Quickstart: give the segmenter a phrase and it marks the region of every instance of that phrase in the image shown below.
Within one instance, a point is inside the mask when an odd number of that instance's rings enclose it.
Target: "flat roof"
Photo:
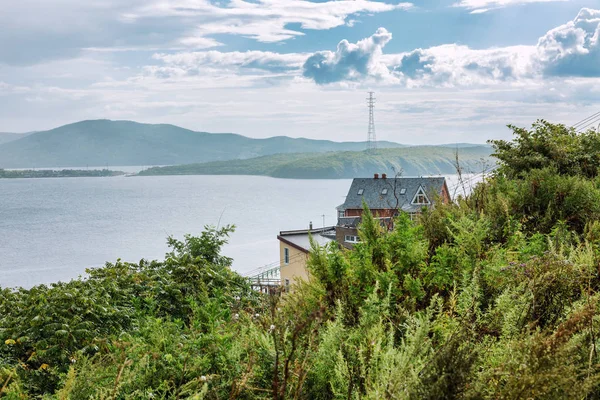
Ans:
[[[323,246],[333,241],[332,235],[335,236],[335,227],[327,227],[318,229],[308,230],[282,231],[277,238],[281,241],[290,245],[302,251],[307,252],[310,250],[310,241],[309,236],[312,236],[312,238],[319,246]]]

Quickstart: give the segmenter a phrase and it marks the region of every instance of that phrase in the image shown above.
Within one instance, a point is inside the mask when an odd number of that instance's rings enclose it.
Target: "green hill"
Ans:
[[[385,173],[392,176],[399,170],[405,175],[418,175],[451,174],[457,172],[454,163],[456,149],[443,146],[417,146],[408,148],[380,149],[374,152],[333,152],[322,154],[309,153],[289,154],[280,154],[249,159],[224,162],[214,162],[150,168],[141,172],[140,175],[261,175],[284,178],[313,179],[333,179],[371,176],[374,172]],[[487,146],[474,146],[458,149],[459,159],[464,172],[478,172],[494,163],[490,156],[492,149]]]
[[[194,131],[167,124],[152,125],[126,121],[94,120],[80,122],[45,131],[36,132],[20,139],[0,144],[0,168],[59,167],[71,167],[116,165],[120,166],[135,165],[160,165],[197,163],[221,160],[244,159],[279,153],[346,151],[363,150],[367,145],[363,142],[337,142],[280,136],[264,139],[255,139],[235,134],[215,134]],[[380,147],[403,147],[399,143],[379,142]]]

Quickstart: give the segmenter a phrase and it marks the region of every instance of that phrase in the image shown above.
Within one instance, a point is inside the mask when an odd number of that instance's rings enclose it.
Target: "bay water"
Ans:
[[[119,258],[125,261],[137,262],[141,259],[163,259],[168,249],[165,241],[169,235],[182,239],[184,234],[199,235],[205,225],[236,224],[236,230],[223,250],[224,254],[233,258],[233,268],[242,274],[279,261],[278,233],[282,230],[306,229],[312,220],[314,227],[335,225],[337,220],[335,207],[344,202],[351,180],[302,180],[249,176],[131,176],[133,177],[9,179],[0,179],[0,287],[30,286],[69,280],[84,274],[86,268],[103,266],[105,262],[114,262]],[[449,187],[455,182],[455,177],[449,177]]]
[[[343,202],[350,184],[350,180],[297,180],[250,176],[136,176],[134,177],[7,179],[0,180],[0,287],[31,286],[37,284],[68,280],[84,274],[86,268],[102,266],[106,262],[113,262],[120,258],[125,261],[137,262],[141,259],[163,259],[168,249],[165,241],[169,235],[182,239],[184,234],[200,235],[205,225],[219,225],[236,224],[236,229],[222,253],[234,259],[232,267],[242,273],[277,262],[279,258],[278,232],[282,230],[305,229],[311,220],[315,227],[337,223],[335,207]]]

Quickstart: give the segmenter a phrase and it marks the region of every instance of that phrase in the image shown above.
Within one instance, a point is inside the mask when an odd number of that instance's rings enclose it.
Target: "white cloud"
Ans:
[[[314,54],[307,59],[303,66],[303,75],[319,84],[326,84],[335,82],[361,80],[367,78],[388,79],[392,77],[388,68],[382,61],[383,48],[392,38],[392,34],[384,28],[379,28],[375,34],[354,44],[344,40],[339,43],[335,52],[329,51],[321,51]]]
[[[344,39],[340,42],[336,51],[319,51],[309,57],[303,67],[303,75],[320,85],[348,81],[352,82],[363,81],[373,78],[410,87],[445,87],[506,85],[521,86],[530,81],[538,81],[548,77],[600,77],[600,10],[582,9],[574,20],[551,30],[538,40],[538,44],[478,50],[463,45],[449,44],[397,54],[383,54],[383,48],[393,37],[382,27],[372,36],[353,44]]]
[[[229,0],[220,5],[204,0],[48,0],[42,2],[34,0],[5,1],[0,16],[0,63],[15,65],[27,65],[57,59],[77,58],[87,49],[107,52],[112,48],[114,52],[153,49],[160,51],[181,48],[197,50],[217,47],[223,44],[213,35],[236,35],[267,43],[279,42],[305,34],[302,30],[323,30],[351,24],[352,17],[365,13],[373,14],[411,8],[413,4],[407,3],[392,4],[370,0],[347,0],[314,2],[307,0]]]
[[[505,7],[533,3],[557,2],[558,1],[571,1],[569,0],[462,0],[454,4],[455,7],[465,8],[471,11],[472,14],[484,13],[493,9],[503,8]]]
[[[220,46],[223,44],[212,38],[200,37],[189,36],[180,39],[179,42],[185,46],[197,49],[204,49]]]
[[[535,46],[516,46],[497,49],[473,50],[466,46],[452,44],[417,50],[405,54],[385,56],[386,64],[403,79],[404,83],[410,87],[435,86],[444,87],[494,85],[500,83],[504,84],[508,83],[517,84],[524,79],[533,78],[531,55],[535,53]]]
[[[190,41],[194,38],[203,38],[216,34],[228,34],[241,35],[262,42],[278,42],[305,34],[301,31],[286,27],[290,24],[299,24],[302,29],[317,30],[330,29],[353,22],[347,21],[349,16],[361,13],[378,13],[401,9],[408,9],[412,7],[411,3],[391,4],[367,0],[347,0],[316,2],[304,0],[259,0],[255,2],[240,0],[232,0],[224,7],[218,6],[207,0],[164,0],[146,5],[123,15],[126,20],[133,21],[151,17],[163,17],[168,16],[185,18],[195,23],[195,27],[184,41]]]
[[[24,86],[19,86],[6,83],[7,82],[0,81],[0,96],[6,96],[10,95],[17,94],[27,93],[31,91],[31,88]]]
[[[154,59],[163,61],[166,65],[175,66],[189,71],[198,69],[203,66],[224,67],[240,67],[270,70],[279,69],[298,69],[308,56],[307,54],[295,53],[286,54],[260,51],[232,52],[207,51],[203,52],[186,52],[171,54],[154,54]]]
[[[537,57],[545,74],[552,76],[577,76],[600,77],[600,10],[595,10],[584,8],[579,13],[575,19],[550,31],[539,40],[537,47]]]
[[[600,96],[600,80],[564,67],[578,65],[597,67],[598,24],[595,10],[583,10],[575,20],[547,33],[536,45],[478,49],[453,43],[396,54],[384,54],[392,35],[384,29],[353,43],[347,40],[316,53],[282,53],[262,51],[239,51],[193,50],[213,48],[228,38],[210,36],[216,32],[244,35],[260,41],[281,41],[304,33],[298,26],[308,29],[326,29],[343,24],[350,25],[364,13],[383,12],[393,6],[379,2],[328,1],[324,3],[285,0],[266,2],[235,1],[225,6],[214,6],[202,1],[176,2],[165,0],[163,4],[138,2],[136,7],[119,7],[128,18],[106,28],[117,27],[110,40],[90,40],[100,23],[88,27],[52,27],[53,31],[63,29],[86,33],[84,46],[77,42],[77,49],[87,48],[79,57],[25,66],[0,65],[0,131],[23,131],[48,128],[76,120],[92,118],[124,118],[153,123],[166,122],[204,131],[235,132],[261,138],[281,134],[341,140],[363,140],[366,134],[365,90],[370,89],[377,91],[376,118],[379,138],[410,143],[469,141],[474,142],[510,134],[503,125],[510,123],[525,125],[540,117],[559,122],[575,122],[597,110]],[[0,60],[5,54],[1,50],[6,43],[0,31]],[[498,7],[498,2],[486,2],[486,8]],[[394,40],[402,42],[403,37],[394,31]],[[380,7],[379,11],[364,11],[369,7]],[[7,18],[0,14],[0,23]]]

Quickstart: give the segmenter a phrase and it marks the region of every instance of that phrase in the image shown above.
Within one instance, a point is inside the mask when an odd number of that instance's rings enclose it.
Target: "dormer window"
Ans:
[[[364,189],[360,188],[362,189],[359,189],[357,194],[359,195],[363,195],[364,191]]]
[[[412,204],[422,205],[426,205],[430,204],[430,202],[422,186],[420,186],[412,201]]]
[[[387,188],[383,188],[385,189],[382,189],[381,193],[382,195],[386,195],[388,193],[388,189]]]

